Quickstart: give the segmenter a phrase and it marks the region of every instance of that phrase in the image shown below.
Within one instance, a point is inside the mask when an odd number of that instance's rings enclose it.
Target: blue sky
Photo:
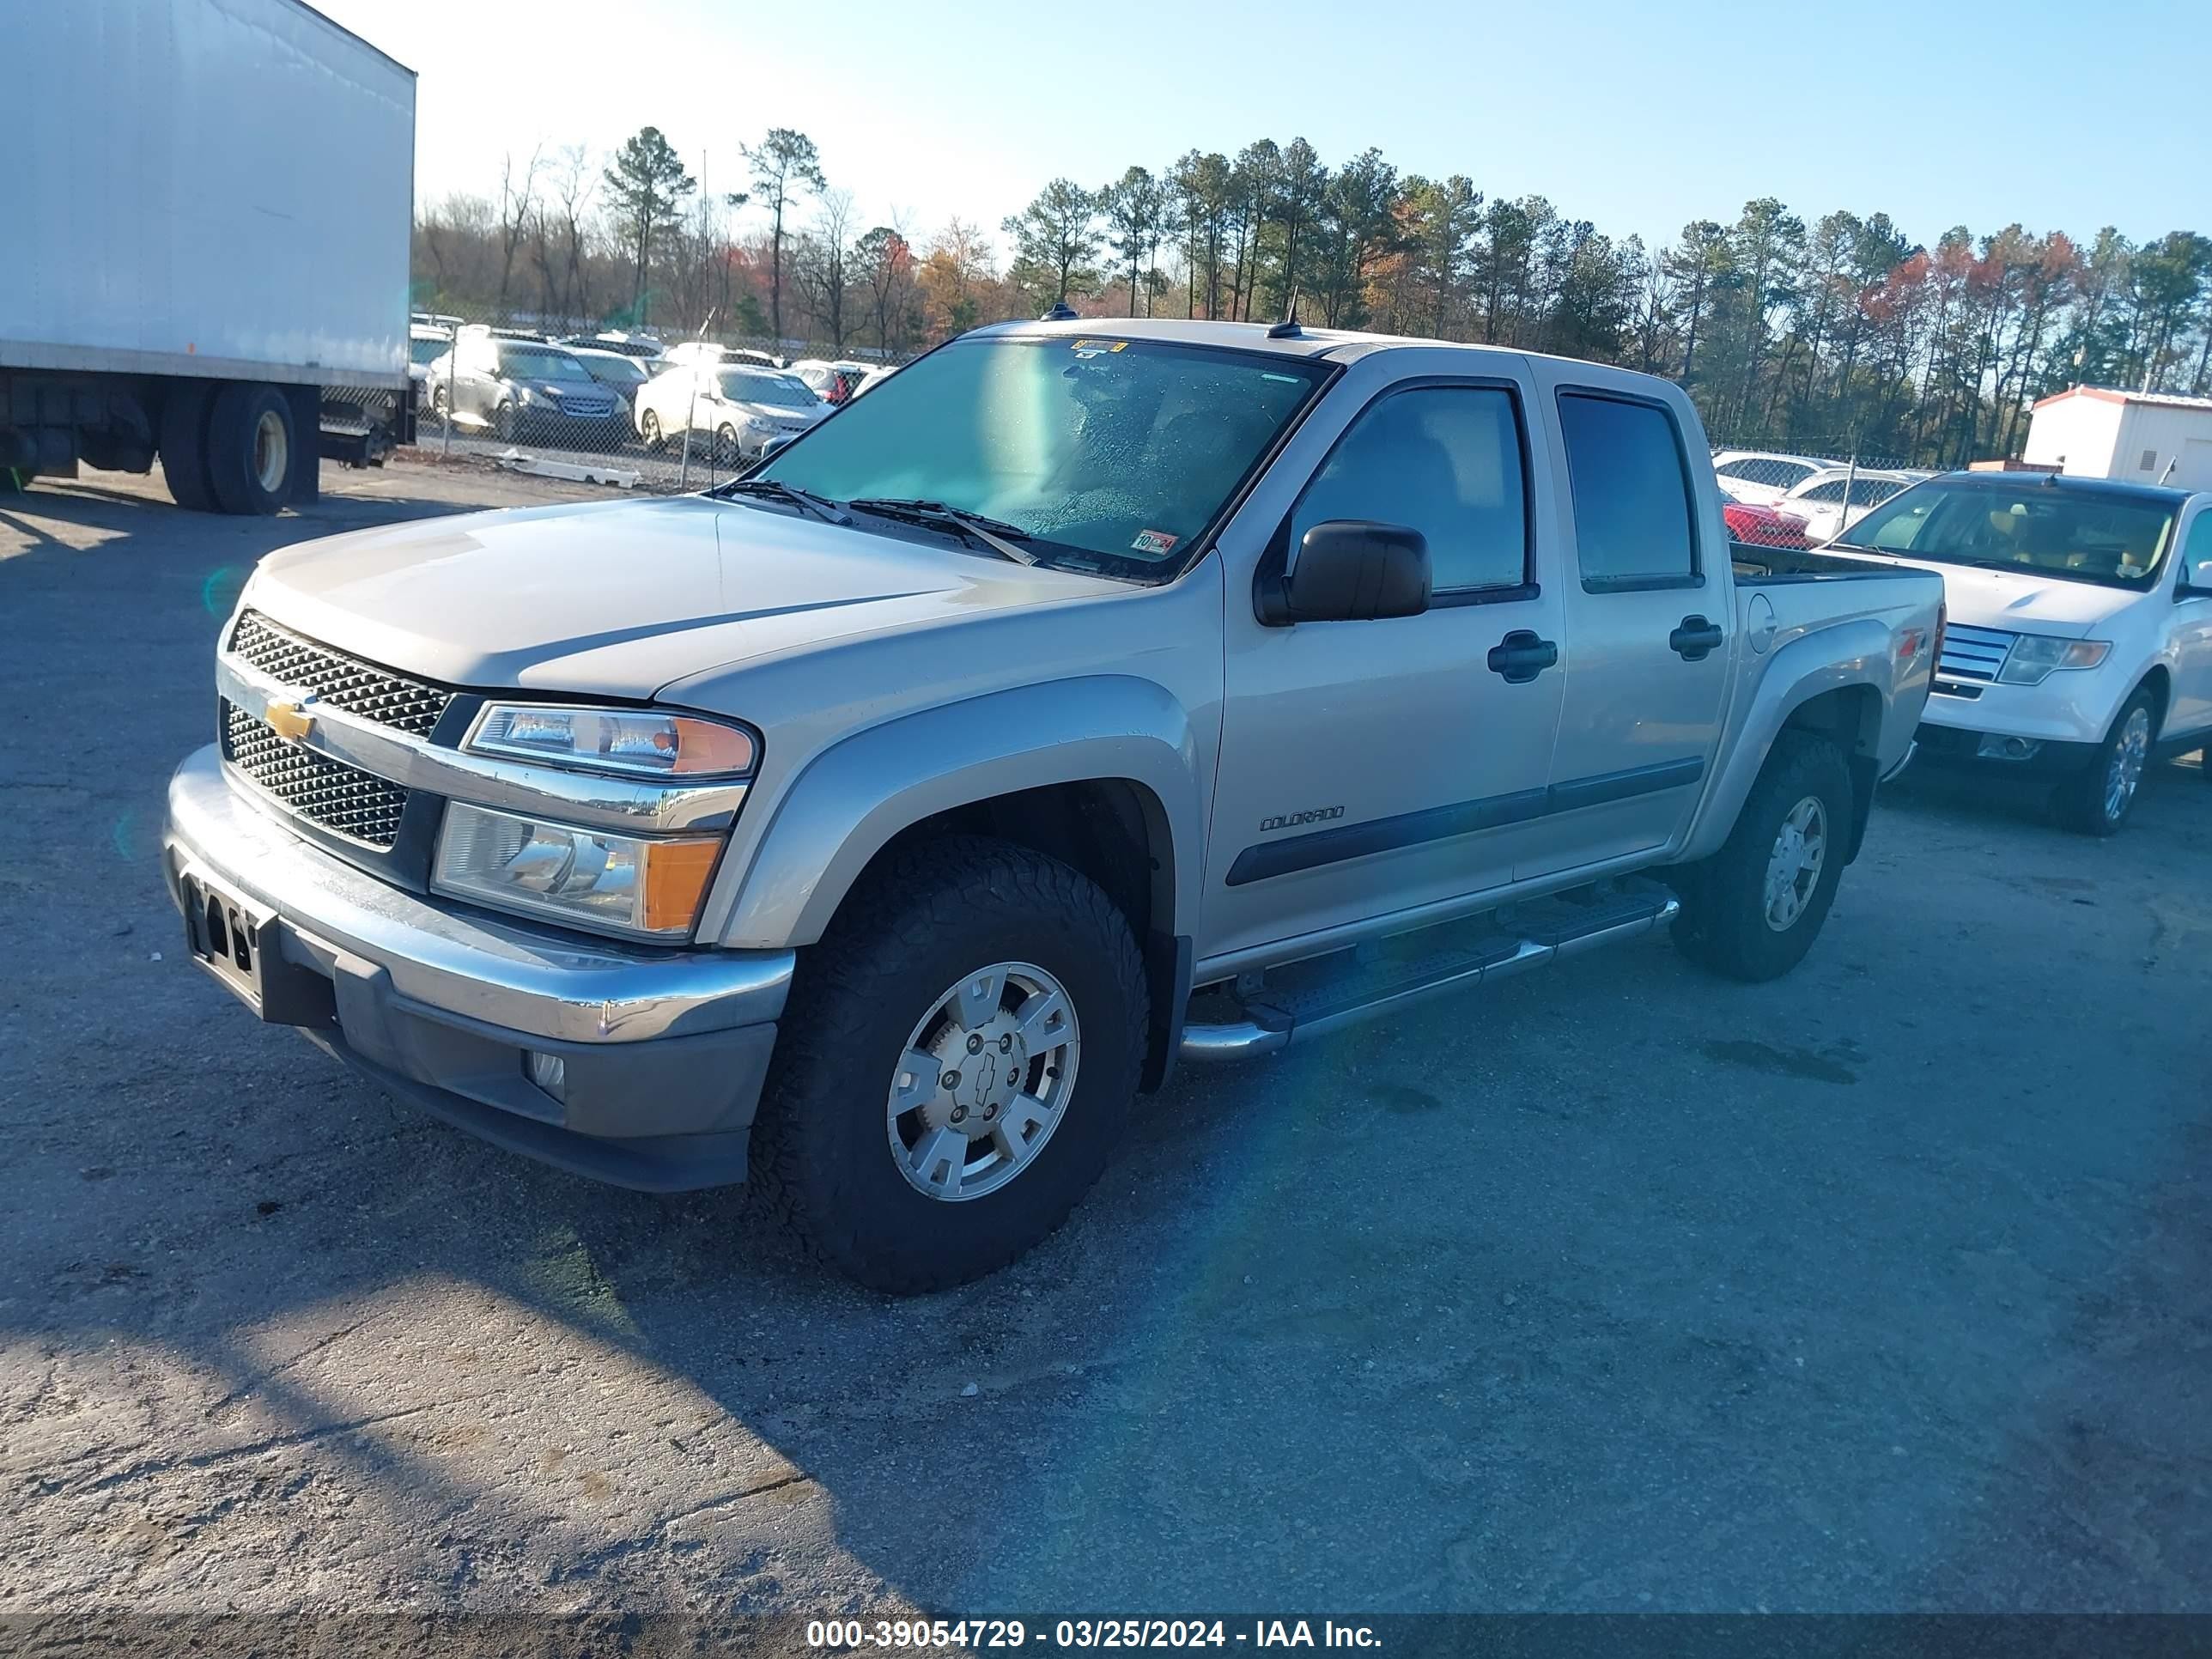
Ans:
[[[1921,242],[1961,222],[1980,234],[2013,221],[2087,237],[2108,222],[2139,240],[2182,228],[2212,233],[2212,142],[2204,127],[2203,57],[2212,43],[2212,9],[2166,0],[2119,9],[2049,0],[1942,0],[1910,9],[1828,3],[1465,6],[1427,0],[1332,6],[1309,0],[1222,9],[1156,3],[1081,9],[982,0],[957,8],[868,0],[792,6],[688,0],[318,0],[324,10],[418,70],[418,195],[495,187],[502,153],[582,142],[602,152],[646,123],[659,125],[714,191],[742,187],[740,147],[772,125],[795,125],[817,139],[831,185],[852,190],[863,224],[897,217],[924,236],[954,212],[992,229],[1057,173],[1096,185],[1135,161],[1160,168],[1188,147],[1233,152],[1254,137],[1305,136],[1331,164],[1371,143],[1407,172],[1466,173],[1490,196],[1539,192],[1607,232],[1668,240],[1692,217],[1731,218],[1747,198],[1772,193],[1809,219],[1834,207],[1887,211]]]

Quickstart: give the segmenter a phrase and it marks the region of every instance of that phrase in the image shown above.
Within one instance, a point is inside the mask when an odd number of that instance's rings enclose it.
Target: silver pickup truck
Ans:
[[[1698,416],[1676,387],[1638,374],[1510,351],[1259,325],[1134,322],[989,327],[938,349],[721,490],[678,499],[483,514],[349,534],[265,558],[220,637],[216,743],[186,758],[171,784],[166,868],[197,958],[265,1019],[294,1024],[398,1096],[500,1145],[592,1176],[658,1191],[762,1180],[819,1253],[863,1282],[899,1292],[943,1287],[997,1268],[1055,1228],[1098,1176],[1138,1092],[1158,1087],[1175,1062],[1265,1054],[1369,1016],[1661,927],[1698,963],[1747,980],[1784,972],[1808,949],[1864,831],[1876,783],[1907,760],[1941,643],[1938,576],[1729,545]]]

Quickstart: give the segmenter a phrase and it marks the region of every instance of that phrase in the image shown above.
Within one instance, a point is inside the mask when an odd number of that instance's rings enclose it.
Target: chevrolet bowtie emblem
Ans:
[[[270,726],[288,741],[298,743],[308,735],[314,725],[314,716],[302,702],[283,702],[268,703],[264,715]]]

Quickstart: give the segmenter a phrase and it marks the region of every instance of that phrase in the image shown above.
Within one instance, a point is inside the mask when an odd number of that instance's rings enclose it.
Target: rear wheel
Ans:
[[[1751,982],[1775,978],[1802,961],[1824,923],[1841,875],[1853,804],[1853,787],[1847,763],[1833,742],[1811,732],[1786,731],[1779,736],[1723,848],[1711,858],[1678,872],[1682,909],[1672,933],[1686,957],[1712,971]]]
[[[1148,1005],[1141,964],[1129,925],[1097,885],[1057,860],[1004,842],[961,836],[896,854],[854,890],[822,943],[803,955],[755,1136],[753,1170],[761,1186],[813,1251],[866,1285],[900,1294],[946,1289],[1003,1267],[1054,1231],[1097,1180],[1121,1132],[1139,1079]]]
[[[209,406],[216,386],[214,382],[180,380],[171,382],[163,402],[157,447],[169,492],[178,505],[191,511],[214,511],[216,505],[210,476],[206,446]]]
[[[271,515],[279,510],[289,498],[295,438],[291,403],[276,387],[256,383],[234,382],[222,386],[209,410],[207,453],[210,481],[215,498],[224,512],[243,515]]]
[[[2101,838],[2117,833],[2132,809],[2155,736],[2155,695],[2148,687],[2140,688],[2120,709],[2089,765],[2066,779],[2055,793],[2054,805],[2061,823],[2077,832]]]

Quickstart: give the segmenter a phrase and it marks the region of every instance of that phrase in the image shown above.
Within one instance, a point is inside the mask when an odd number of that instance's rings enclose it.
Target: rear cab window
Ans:
[[[1562,390],[1557,405],[1566,454],[1579,571],[1586,592],[1628,592],[1702,585],[1695,514],[1687,459],[1674,416],[1661,405],[1595,391]]]

